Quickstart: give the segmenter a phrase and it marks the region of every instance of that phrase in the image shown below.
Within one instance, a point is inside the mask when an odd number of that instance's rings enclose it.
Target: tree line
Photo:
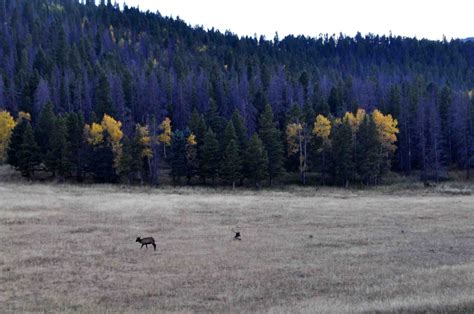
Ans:
[[[310,171],[320,174],[319,183],[345,185],[354,182],[370,185],[379,183],[384,173],[389,169],[396,147],[398,129],[396,119],[377,110],[369,114],[360,108],[355,114],[348,112],[341,118],[327,117],[320,114],[307,121],[297,105],[288,117],[285,133],[279,130],[271,105],[266,105],[258,120],[258,131],[249,136],[244,120],[236,110],[228,121],[218,115],[214,106],[204,115],[195,110],[192,114],[189,125],[183,130],[173,130],[172,121],[167,117],[160,123],[153,121],[148,125],[136,124],[131,137],[122,132],[122,123],[106,113],[100,121],[86,124],[81,113],[54,114],[52,104],[47,104],[39,114],[38,120],[32,120],[30,114],[21,112],[16,120],[6,111],[0,112],[0,161],[5,161],[26,177],[33,178],[40,172],[59,179],[92,180],[98,182],[159,183],[160,167],[170,170],[169,174],[175,183],[195,183],[228,184],[233,186],[246,184],[259,188],[263,180],[270,186],[295,169],[300,173],[301,183],[306,185],[306,173]]]

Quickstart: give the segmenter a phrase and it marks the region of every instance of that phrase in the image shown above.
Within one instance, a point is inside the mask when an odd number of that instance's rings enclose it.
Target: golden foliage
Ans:
[[[140,143],[142,147],[142,151],[141,153],[142,157],[152,158],[153,157],[153,153],[151,147],[151,136],[150,138],[148,126],[142,126],[139,124],[137,124],[137,131],[140,141]]]
[[[0,162],[4,161],[6,157],[6,154],[10,138],[14,128],[16,124],[13,118],[8,111],[0,111]]]
[[[188,145],[195,146],[193,145],[197,145],[196,136],[194,134],[190,134],[187,138],[187,141]]]
[[[331,131],[331,123],[329,119],[322,115],[318,115],[315,120],[314,125],[313,134],[321,138],[325,141],[327,141],[330,135]]]
[[[112,143],[115,144],[119,143],[123,137],[123,133],[121,130],[122,123],[121,122],[116,120],[110,116],[106,114],[105,113],[103,119],[101,123],[102,127],[108,134]]]
[[[25,120],[31,121],[31,116],[30,114],[26,112],[20,111],[18,114],[18,122],[22,120],[23,119],[27,119]]]
[[[91,124],[93,125],[85,125],[85,130],[87,137],[87,141],[92,145],[97,145],[103,142],[104,137],[103,134],[104,130],[101,124],[93,123]]]
[[[348,124],[351,128],[353,134],[355,134],[358,130],[360,125],[364,119],[366,114],[365,110],[363,109],[358,109],[355,115],[350,112],[346,112],[345,116],[344,114],[343,122]]]
[[[96,123],[92,123],[92,125],[88,125],[86,124],[84,128],[86,137],[89,144],[94,145],[98,145],[103,143],[104,139],[105,131],[108,136],[108,140],[112,147],[115,157],[116,165],[118,161],[122,152],[122,146],[121,141],[123,137],[123,133],[121,130],[122,123],[116,120],[112,117],[106,114],[105,113],[103,119],[100,124]]]
[[[300,134],[303,129],[303,126],[299,123],[291,123],[287,125],[286,133],[287,137],[288,151],[288,155],[292,155],[298,152],[299,150],[299,138],[301,134]]]
[[[162,122],[159,127],[162,132],[158,137],[158,141],[168,146],[171,144],[172,138],[172,132],[171,121],[167,116]]]
[[[374,110],[372,114],[373,119],[377,127],[378,132],[379,136],[379,140],[384,148],[385,149],[391,152],[395,152],[396,148],[395,142],[397,141],[397,135],[395,135],[399,133],[398,125],[398,121],[390,115],[385,115],[378,110]]]

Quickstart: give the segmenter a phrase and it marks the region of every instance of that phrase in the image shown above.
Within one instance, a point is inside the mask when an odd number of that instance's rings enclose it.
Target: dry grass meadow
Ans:
[[[269,312],[273,313],[356,312],[474,312],[474,195],[457,195],[422,189],[393,192],[389,189],[362,191],[296,189],[289,191],[221,191],[185,188],[178,189],[166,188],[159,189],[24,183],[13,181],[1,181],[0,189],[0,312]],[[153,236],[157,240],[158,250],[142,248],[134,242],[137,236]],[[231,229],[238,225],[242,233],[243,241],[233,241]]]

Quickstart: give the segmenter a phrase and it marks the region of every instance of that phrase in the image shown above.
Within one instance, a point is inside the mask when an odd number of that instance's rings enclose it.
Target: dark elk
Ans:
[[[148,245],[152,245],[154,248],[154,250],[156,250],[156,246],[155,241],[153,237],[142,238],[138,237],[136,240],[136,242],[141,243],[141,249],[144,245],[147,248]]]

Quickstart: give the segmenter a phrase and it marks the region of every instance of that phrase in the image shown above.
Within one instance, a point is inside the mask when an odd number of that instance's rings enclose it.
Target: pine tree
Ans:
[[[238,181],[242,176],[241,172],[242,170],[242,160],[240,155],[239,148],[235,140],[231,140],[228,145],[225,151],[221,165],[221,177],[226,180],[233,183],[232,184],[234,190],[237,179]]]
[[[365,115],[364,119],[358,129],[356,150],[355,154],[358,156],[354,159],[357,161],[356,167],[358,176],[360,178],[361,182],[367,185],[373,184],[377,184],[377,178],[379,174],[379,157],[380,145],[378,138],[377,129],[372,117],[369,115]]]
[[[195,108],[192,113],[191,118],[189,122],[189,128],[192,133],[195,137],[196,145],[193,149],[196,151],[195,162],[198,166],[196,167],[199,168],[199,165],[202,164],[202,149],[206,132],[206,124],[203,115],[199,113]],[[188,177],[188,182],[196,170],[190,169]]]
[[[199,162],[197,154],[198,153],[197,146],[196,136],[192,133],[187,137],[186,142],[186,171],[187,183],[190,184],[191,180],[194,176],[198,174],[199,164]]]
[[[7,151],[7,163],[12,166],[18,169],[19,166],[17,154],[21,149],[23,143],[24,135],[26,128],[29,123],[28,119],[20,118],[20,119],[13,130],[12,133]]]
[[[352,133],[350,125],[346,122],[335,125],[333,134],[332,145],[332,162],[333,178],[335,183],[344,185],[344,186],[348,187],[350,179],[353,177],[354,166],[353,163],[353,154],[352,150],[353,146],[352,141]]]
[[[206,124],[203,116],[195,109],[194,109],[191,116],[189,123],[189,128],[191,132],[195,135],[198,147],[202,145],[204,141],[204,137],[206,133]]]
[[[98,119],[102,119],[105,113],[111,116],[115,115],[115,110],[114,110],[112,102],[110,85],[106,74],[104,71],[100,71],[99,80],[97,88],[97,102],[94,111]]]
[[[116,172],[114,166],[115,161],[115,157],[111,141],[107,138],[109,137],[108,133],[104,131],[104,140],[97,145],[93,146],[91,156],[90,154],[89,167],[93,174],[95,181],[101,183],[113,183],[117,181],[117,177]]]
[[[212,179],[213,183],[218,174],[220,157],[219,150],[219,144],[215,134],[210,127],[204,138],[204,143],[202,147],[202,152],[200,168],[200,175],[204,181],[208,178]]]
[[[84,168],[84,120],[82,114],[74,113],[69,113],[66,118],[66,140],[67,144],[66,149],[66,156],[71,172],[75,173],[76,177],[78,181],[82,181]]]
[[[67,131],[66,124],[64,119],[58,116],[55,120],[53,129],[51,130],[50,139],[50,149],[46,153],[43,160],[46,167],[54,174],[52,175],[59,174],[63,178],[69,173],[71,168],[68,163],[67,156],[67,143],[66,139]]]
[[[23,176],[28,177],[34,177],[35,169],[41,164],[40,150],[36,142],[31,124],[28,122],[26,122],[26,126],[24,130],[22,143],[19,150],[16,154],[17,159],[18,163],[18,168],[21,172]]]
[[[211,99],[211,104],[209,110],[206,115],[206,124],[212,129],[215,134],[222,134],[226,126],[226,120],[221,116],[219,114],[216,102],[212,100]]]
[[[121,154],[118,166],[118,174],[123,177],[124,175],[127,179],[127,184],[130,184],[132,180],[132,175],[131,175],[133,171],[132,168],[133,168],[132,164],[134,160],[133,161],[132,144],[130,139],[128,136],[124,136],[122,140],[123,145],[122,146],[122,154]]]
[[[55,127],[56,117],[53,111],[53,106],[51,102],[50,102],[44,106],[40,113],[39,117],[38,122],[35,128],[35,138],[37,143],[40,148],[42,156],[42,159],[46,159],[46,156],[49,151],[51,151],[51,141],[52,133]]]
[[[227,124],[223,137],[221,139],[221,154],[224,154],[225,150],[226,152],[227,147],[232,140],[237,140],[235,129],[231,120]]]
[[[240,151],[243,156],[246,151],[248,146],[248,133],[247,128],[243,119],[239,112],[236,110],[232,113],[231,119],[235,130],[237,141],[237,143]],[[247,168],[246,167],[246,163],[243,163],[242,168],[242,173],[245,174],[249,172]],[[240,180],[240,185],[242,185],[244,176],[242,176]]]
[[[240,149],[242,150],[246,149],[246,148],[248,141],[248,132],[244,120],[240,114],[236,109],[232,114],[231,119],[233,124]]]
[[[141,150],[140,143],[136,135],[131,139],[125,136],[123,142],[123,148],[122,153],[120,157],[119,164],[119,175],[127,177],[127,183],[129,184],[139,175],[141,182],[143,182],[142,178],[141,173],[143,169],[143,159],[141,155]]]
[[[174,182],[181,183],[181,177],[186,176],[187,171],[186,144],[186,139],[182,131],[178,131],[174,134],[171,146],[170,162],[171,168],[171,175]]]
[[[271,186],[274,180],[280,176],[284,173],[284,162],[283,158],[284,150],[283,145],[281,141],[281,133],[277,128],[275,123],[271,106],[268,103],[265,107],[264,111],[261,115],[259,121],[259,130],[258,134],[261,139],[265,149],[268,155],[268,172],[269,182]]]
[[[260,188],[260,182],[268,177],[268,156],[266,151],[261,140],[255,133],[250,140],[246,154],[245,159],[247,173],[245,173],[246,177],[254,183],[257,188]]]

